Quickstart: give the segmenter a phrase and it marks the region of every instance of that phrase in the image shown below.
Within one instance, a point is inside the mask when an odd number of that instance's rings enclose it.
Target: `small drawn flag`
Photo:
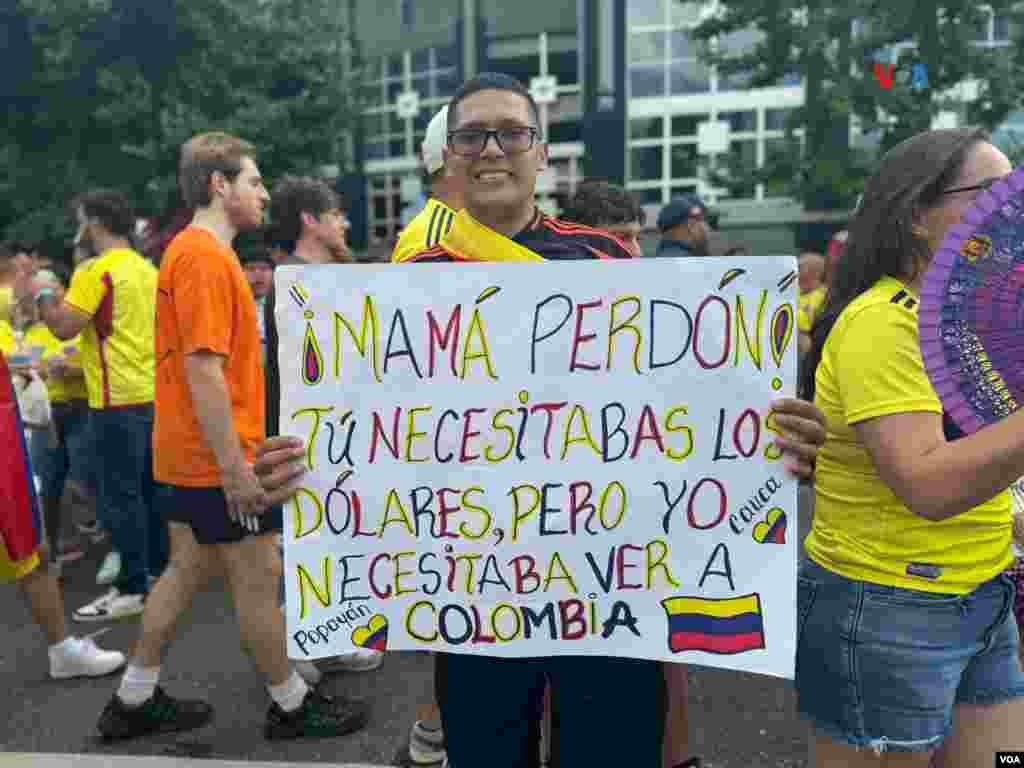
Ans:
[[[760,596],[755,593],[746,596],[724,599],[711,599],[695,597],[673,597],[662,601],[668,620],[668,645],[673,653],[695,650],[718,654],[734,654],[766,648]]]

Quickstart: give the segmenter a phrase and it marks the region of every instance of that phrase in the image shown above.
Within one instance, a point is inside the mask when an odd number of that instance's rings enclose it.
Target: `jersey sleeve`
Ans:
[[[930,412],[941,414],[943,410],[939,399],[927,376],[920,348],[916,315],[898,305],[880,304],[863,308],[847,325],[837,347],[828,351],[835,372],[847,424],[851,425],[882,416],[908,412]]]
[[[235,302],[235,283],[228,265],[217,256],[199,251],[183,255],[175,266],[172,281],[173,303],[184,355],[204,351],[227,356],[231,348]]]
[[[68,304],[91,317],[96,313],[106,294],[108,287],[103,283],[101,271],[93,264],[86,268],[79,268],[73,275],[69,289],[65,296],[64,301]]]

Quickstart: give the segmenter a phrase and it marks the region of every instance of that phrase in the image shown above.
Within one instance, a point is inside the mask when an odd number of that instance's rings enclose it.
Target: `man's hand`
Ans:
[[[264,491],[267,495],[271,506],[285,503],[293,496],[306,472],[304,461],[305,449],[303,442],[297,438],[281,436],[265,440],[256,450],[254,470]]]
[[[824,444],[826,435],[826,423],[824,413],[810,402],[794,398],[782,398],[772,403],[777,425],[782,431],[775,441],[787,457],[786,467],[791,473],[804,480],[813,480],[816,457],[819,447]]]
[[[243,462],[223,472],[223,489],[227,500],[229,515],[233,520],[242,523],[244,518],[262,514],[269,508],[270,504],[252,467]]]

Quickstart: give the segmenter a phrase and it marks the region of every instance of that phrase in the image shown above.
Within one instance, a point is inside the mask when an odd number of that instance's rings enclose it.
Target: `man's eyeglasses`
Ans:
[[[497,129],[462,129],[449,132],[448,137],[449,148],[454,154],[465,157],[474,157],[480,155],[484,150],[488,141],[493,137],[500,150],[507,155],[521,154],[532,149],[537,139],[539,131],[533,127],[524,126],[522,127],[509,127]]]
[[[982,190],[988,191],[995,183],[1001,179],[998,178],[991,178],[977,184],[943,190],[941,194],[951,194],[955,193]]]

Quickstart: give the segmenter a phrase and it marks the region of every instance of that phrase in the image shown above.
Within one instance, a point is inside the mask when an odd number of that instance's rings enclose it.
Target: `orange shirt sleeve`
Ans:
[[[202,351],[228,356],[231,350],[235,304],[235,285],[229,267],[221,253],[199,247],[183,254],[175,268],[172,287],[176,319],[184,355]]]

